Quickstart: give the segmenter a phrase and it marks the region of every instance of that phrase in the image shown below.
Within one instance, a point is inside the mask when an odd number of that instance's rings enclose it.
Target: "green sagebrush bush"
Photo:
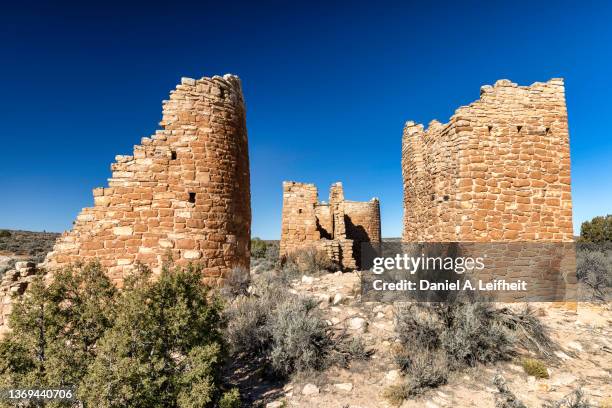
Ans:
[[[252,293],[247,296],[238,296],[225,311],[227,324],[226,337],[234,354],[257,358],[261,358],[276,375],[285,377],[295,373],[319,370],[333,364],[347,366],[351,360],[368,358],[369,354],[360,339],[347,336],[344,332],[337,333],[326,324],[315,300],[291,294],[274,273],[265,273],[255,279]]]
[[[259,238],[255,237],[256,238],[251,239],[251,257],[256,258],[263,258],[266,256],[267,248],[267,243]]]
[[[290,268],[295,269],[299,274],[316,275],[325,272],[329,272],[338,270],[338,266],[330,259],[327,253],[319,249],[312,247],[308,247],[294,251],[284,258],[283,266],[286,268]]]
[[[396,312],[396,326],[401,346],[396,355],[396,362],[406,375],[404,383],[389,392],[395,396],[402,395],[406,397],[420,393],[425,388],[438,386],[446,382],[446,373],[481,363],[489,363],[501,360],[508,360],[516,354],[515,348],[519,345],[533,349],[546,356],[550,356],[553,344],[540,322],[527,307],[519,312],[506,308],[498,308],[480,299],[460,296],[445,303],[415,303],[399,307]]]
[[[537,378],[548,378],[549,376],[547,368],[543,361],[531,358],[525,358],[521,363],[524,370],[528,375],[533,376]]]
[[[580,283],[587,288],[584,301],[605,301],[610,299],[612,292],[612,244],[608,243],[604,244],[592,244],[580,243],[577,245],[576,260],[577,262],[576,275]]]

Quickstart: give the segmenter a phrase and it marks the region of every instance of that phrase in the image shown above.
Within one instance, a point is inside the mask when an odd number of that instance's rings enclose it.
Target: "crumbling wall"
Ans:
[[[15,263],[15,269],[7,270],[0,280],[0,339],[10,331],[8,324],[8,319],[11,312],[14,298],[23,294],[35,277],[37,272],[34,262],[20,261]]]
[[[497,81],[494,86],[482,86],[479,100],[467,106],[460,107],[446,125],[433,121],[426,130],[413,122],[407,122],[404,129],[402,153],[402,167],[404,183],[404,209],[403,240],[439,242],[458,241],[573,241],[569,138],[563,79],[552,79],[545,83],[535,83],[530,86],[520,86],[507,80]]]
[[[73,229],[62,236],[44,262],[46,268],[61,267],[77,261],[97,259],[107,268],[113,281],[120,286],[125,275],[138,261],[158,272],[165,258],[170,256],[179,264],[193,262],[202,265],[204,280],[212,284],[219,284],[230,269],[236,266],[249,267],[251,209],[248,146],[244,104],[239,77],[231,75],[197,79],[184,78],[163,104],[161,127],[153,136],[142,138],[140,145],[134,146],[133,156],[116,156],[116,162],[111,166],[112,174],[107,187],[93,189],[94,206],[82,210],[74,223]]]
[[[321,203],[318,199],[318,193],[316,185],[293,182],[283,182],[283,202],[280,250],[280,256],[284,257],[299,249],[314,248],[326,252],[332,261],[336,262],[342,269],[351,270],[359,267],[359,246],[364,242],[380,242],[381,237],[380,214],[380,207],[378,199],[373,199],[368,202],[345,201],[342,184],[338,182],[331,186],[330,191],[329,203]]]

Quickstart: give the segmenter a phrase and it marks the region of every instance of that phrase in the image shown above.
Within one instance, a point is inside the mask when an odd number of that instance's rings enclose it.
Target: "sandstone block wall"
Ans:
[[[35,263],[31,262],[21,261],[15,263],[15,269],[9,270],[4,274],[0,280],[0,339],[10,331],[8,324],[8,319],[11,312],[14,298],[23,294],[35,277],[37,272]]]
[[[192,262],[202,265],[204,278],[210,284],[220,284],[226,272],[235,266],[249,267],[251,209],[248,146],[244,104],[239,77],[231,75],[197,79],[184,78],[163,104],[161,127],[153,136],[143,138],[130,156],[119,155],[111,166],[112,174],[107,187],[93,189],[94,206],[83,209],[76,219],[72,230],[62,236],[44,262],[46,268],[61,267],[77,261],[99,259],[115,283],[121,285],[124,276],[138,261],[158,271],[167,256],[171,255],[178,264]]]
[[[359,267],[359,248],[362,242],[380,242],[381,238],[380,211],[379,199],[375,198],[368,202],[345,201],[342,183],[331,185],[329,203],[319,202],[317,189],[315,185],[295,182],[283,182],[283,202],[280,253],[281,257],[286,256],[297,250],[311,247],[325,251],[333,261],[337,262],[343,269],[355,269]]]
[[[521,86],[506,80],[497,81],[494,86],[482,86],[479,100],[467,106],[459,107],[446,125],[433,120],[427,129],[413,122],[407,122],[403,133],[402,164],[404,187],[404,208],[403,241],[451,242],[456,241],[534,241],[571,242],[573,238],[569,138],[563,79],[552,79],[547,82]]]

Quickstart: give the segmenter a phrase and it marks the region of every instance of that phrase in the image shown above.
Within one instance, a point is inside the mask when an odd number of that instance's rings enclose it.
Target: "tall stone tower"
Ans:
[[[402,162],[404,186],[404,211],[403,240],[407,242],[459,242],[532,241],[573,242],[572,206],[570,180],[570,153],[567,114],[563,79],[552,79],[547,82],[521,86],[506,80],[497,81],[494,86],[482,86],[480,99],[467,106],[459,107],[446,125],[433,120],[427,129],[412,122],[407,122],[403,134]]]
[[[112,174],[107,187],[93,189],[94,206],[82,210],[74,223],[73,229],[62,236],[42,265],[48,268],[60,267],[78,261],[98,259],[108,270],[112,280],[120,286],[124,276],[138,261],[158,272],[165,258],[170,255],[179,265],[191,262],[202,265],[205,282],[219,284],[227,272],[235,266],[249,267],[251,208],[248,145],[243,97],[239,78],[231,75],[197,79],[184,78],[163,104],[161,127],[153,136],[143,138],[130,156],[117,156],[111,167]]]

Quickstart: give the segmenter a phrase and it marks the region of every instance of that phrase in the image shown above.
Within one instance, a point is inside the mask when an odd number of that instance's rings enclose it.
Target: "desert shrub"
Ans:
[[[11,237],[11,232],[3,229],[4,230],[0,230],[0,238],[6,238]]]
[[[266,254],[265,258],[275,263],[279,261],[280,242],[278,241],[269,241],[271,242],[267,242]]]
[[[601,243],[604,242],[612,242],[612,215],[608,215],[604,216],[598,216],[593,218],[592,220],[583,222],[581,226],[580,239],[581,242]]]
[[[352,361],[366,360],[370,358],[372,354],[372,350],[368,349],[362,337],[349,335],[345,331],[338,334],[334,339],[334,346],[329,355],[329,364],[336,365],[347,369]]]
[[[612,397],[607,397],[600,401],[600,408],[612,408]]]
[[[543,407],[546,408],[589,408],[593,407],[586,397],[584,393],[581,389],[578,389],[573,391],[569,394],[564,397],[560,400],[555,402],[545,404]]]
[[[270,350],[270,362],[274,372],[283,376],[288,376],[294,372],[305,372],[319,370],[325,367],[329,355],[333,346],[333,341],[327,325],[318,312],[317,302],[309,298],[290,297],[273,311],[268,322],[268,326],[272,339],[272,346]]]
[[[96,356],[79,388],[79,395],[87,405],[101,407],[130,406],[201,407],[216,406],[221,393],[219,373],[224,353],[224,344],[221,334],[220,302],[209,296],[208,289],[201,282],[201,271],[196,267],[173,268],[166,264],[157,280],[150,280],[150,271],[144,268],[125,281],[125,286],[118,302],[115,323],[98,342]]]
[[[224,393],[219,401],[219,408],[241,408],[241,402],[239,390],[237,388],[233,388],[225,393]]]
[[[196,407],[219,406],[222,395],[219,373],[225,352],[225,344],[221,336],[220,303],[211,297],[201,281],[201,271],[195,268],[173,269],[166,265],[157,280],[150,280],[151,272],[144,268],[125,280],[125,288],[119,293],[98,263],[91,263],[55,272],[53,281],[46,285],[40,276],[34,280],[22,298],[16,302],[10,317],[12,332],[0,342],[0,387],[27,388],[74,386],[80,403],[98,407],[133,406]],[[234,391],[225,397],[226,404],[236,400]],[[53,402],[48,406],[63,406],[61,402]]]
[[[225,335],[233,354],[246,354],[250,356],[256,356],[265,355],[270,349],[272,342],[269,321],[273,310],[283,304],[288,296],[286,289],[279,284],[272,273],[267,273],[257,277],[253,283],[253,294],[248,296],[239,296],[225,309],[225,317],[227,324]]]
[[[41,277],[36,277],[23,297],[17,300],[9,317],[12,332],[0,342],[0,387],[20,388],[32,388],[51,385],[58,387],[79,384],[87,373],[97,353],[97,343],[112,325],[116,315],[117,292],[98,262],[77,266],[56,272],[54,281],[49,285],[45,285]]]
[[[580,282],[588,288],[586,300],[598,300],[602,301],[608,299],[612,285],[612,249],[604,245],[579,245],[577,252],[577,277]]]
[[[494,377],[493,383],[498,388],[498,392],[495,396],[495,408],[527,408],[516,396],[508,387],[505,380],[500,374]]]
[[[351,339],[343,334],[337,334],[327,324],[321,314],[317,301],[291,294],[274,273],[265,273],[253,280],[252,292],[247,296],[240,296],[233,300],[226,309],[225,316],[227,323],[226,338],[234,355],[263,361],[274,374],[283,377],[296,373],[323,369],[332,364],[347,366],[351,360],[365,358],[369,355],[360,341]]]
[[[257,237],[252,239],[251,240],[251,257],[256,258],[263,258],[266,256],[267,246],[266,242]]]
[[[338,269],[338,267],[329,257],[326,252],[312,247],[297,250],[288,255],[285,259],[283,265],[286,267],[292,264],[292,267],[298,270],[302,274],[315,275],[325,271],[334,271]]]
[[[394,406],[400,406],[404,400],[410,397],[409,390],[408,392],[408,387],[404,382],[399,384],[394,384],[384,389],[382,395],[388,402]]]
[[[447,383],[449,370],[447,357],[439,350],[433,351],[426,348],[421,349],[416,349],[406,358],[403,370],[407,375],[402,383],[391,386],[384,391],[384,395],[393,405],[400,405],[403,400],[422,393],[424,389],[437,387]]]
[[[513,310],[505,307],[496,309],[496,318],[501,322],[503,326],[509,329],[514,336],[514,343],[522,348],[536,352],[537,354],[551,359],[556,346],[550,338],[547,330],[535,314],[535,311],[529,305],[525,305],[524,307],[518,310]]]
[[[412,304],[398,314],[397,321],[397,328],[401,343],[408,349],[419,347],[435,350],[440,350],[446,353],[450,366],[456,368],[507,359],[512,355],[512,347],[513,340],[511,334],[496,318],[494,310],[489,304],[482,302],[471,302],[458,300],[454,302],[445,304]]]
[[[229,297],[234,297],[247,294],[248,289],[250,285],[251,281],[250,273],[248,269],[240,266],[238,266],[231,269],[228,274],[225,278],[224,284],[221,290],[222,295]]]
[[[396,327],[401,347],[396,353],[396,361],[400,368],[406,375],[405,381],[402,387],[407,396],[414,395],[429,387],[434,387],[444,383],[446,377],[438,375],[443,372],[457,370],[480,363],[484,364],[509,359],[516,354],[516,346],[521,345],[549,355],[553,345],[542,325],[528,308],[516,312],[508,308],[497,308],[493,305],[484,301],[466,296],[460,296],[445,303],[416,303],[400,306],[396,312]],[[396,388],[394,395],[399,394]]]
[[[522,366],[525,372],[529,375],[533,376],[537,378],[547,378],[549,377],[546,365],[542,361],[535,359],[529,358],[525,358],[522,362]]]

